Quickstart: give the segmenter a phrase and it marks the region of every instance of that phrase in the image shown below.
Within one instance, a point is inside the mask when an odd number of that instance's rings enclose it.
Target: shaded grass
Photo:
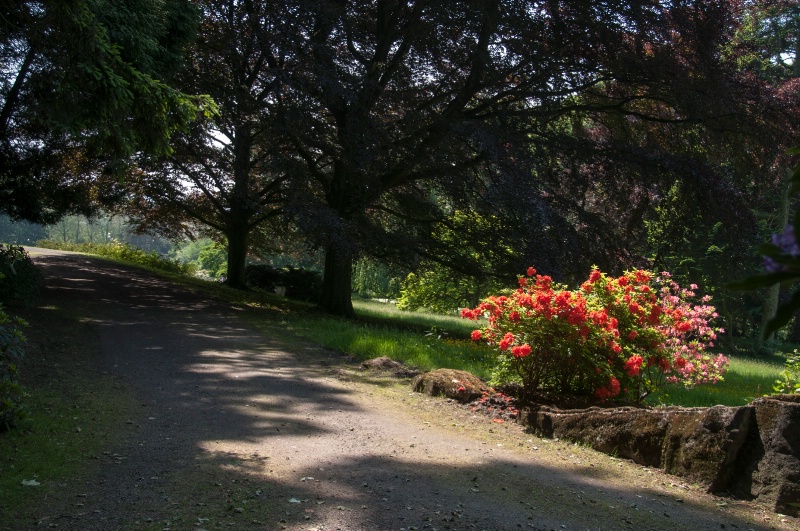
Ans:
[[[63,489],[64,482],[86,469],[86,464],[95,462],[91,458],[118,437],[121,423],[134,406],[133,394],[109,375],[98,372],[96,356],[99,348],[96,339],[89,329],[74,318],[74,307],[68,314],[53,307],[27,310],[24,316],[32,326],[26,330],[29,340],[20,373],[21,382],[29,392],[24,404],[29,414],[16,429],[0,435],[0,529],[13,529],[32,518],[45,505],[48,494]],[[39,482],[39,486],[24,486],[23,480]]]
[[[13,528],[23,515],[47,497],[47,493],[59,490],[63,481],[85,470],[85,463],[92,458],[113,439],[114,427],[120,420],[120,412],[127,408],[127,399],[101,382],[95,382],[81,394],[66,400],[60,392],[33,388],[26,404],[31,413],[21,424],[19,428],[0,436],[0,516],[0,528]],[[40,486],[23,486],[25,480],[36,480]]]

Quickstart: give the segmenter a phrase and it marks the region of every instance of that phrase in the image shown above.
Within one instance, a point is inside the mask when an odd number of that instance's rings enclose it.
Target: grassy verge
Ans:
[[[396,305],[356,299],[352,303],[359,318],[365,321],[388,324],[397,328],[406,328],[427,333],[432,331],[438,335],[450,336],[460,338],[468,338],[475,326],[473,322],[463,319],[456,315],[442,315],[413,311],[402,311],[397,309]]]
[[[441,367],[466,370],[484,378],[489,377],[491,353],[488,348],[475,344],[468,340],[451,338],[434,332],[422,333],[369,322],[352,322],[318,315],[304,316],[295,316],[285,320],[287,330],[322,346],[349,354],[361,360],[382,356],[386,356],[421,370],[430,370]]]
[[[118,436],[120,421],[134,405],[133,395],[111,377],[98,371],[98,343],[90,328],[78,321],[71,307],[68,312],[54,307],[20,311],[29,322],[27,354],[20,371],[22,382],[29,394],[25,404],[29,414],[16,429],[0,435],[0,529],[13,529],[33,516],[37,507],[45,505],[48,495],[63,489],[66,481],[85,469],[99,452]]]

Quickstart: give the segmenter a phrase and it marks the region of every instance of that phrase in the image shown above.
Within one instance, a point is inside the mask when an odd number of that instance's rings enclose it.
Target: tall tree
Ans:
[[[3,3],[0,19],[0,208],[13,217],[37,221],[52,221],[67,212],[90,209],[90,199],[99,199],[94,183],[115,168],[110,162],[138,151],[168,152],[171,134],[210,108],[211,102],[203,98],[191,98],[158,80],[179,65],[181,47],[193,37],[196,24],[195,10],[189,0],[110,1],[106,0],[13,0]]]
[[[188,50],[187,67],[174,81],[183,92],[209,94],[218,105],[219,114],[213,122],[198,123],[186,133],[176,136],[171,155],[142,161],[142,168],[133,179],[132,201],[126,210],[136,221],[140,230],[171,235],[183,232],[190,235],[197,227],[224,239],[227,244],[227,284],[236,287],[244,287],[244,271],[251,233],[268,222],[276,220],[281,213],[289,190],[289,171],[274,154],[271,134],[271,109],[286,66],[279,44],[283,32],[277,4],[269,2],[205,0],[198,2],[203,16],[198,41]]]
[[[371,3],[336,0],[291,3],[286,9],[296,17],[285,45],[290,46],[283,89],[277,93],[282,153],[288,160],[303,161],[302,173],[315,184],[317,193],[294,206],[300,223],[313,233],[326,253],[322,307],[333,313],[351,316],[350,285],[353,258],[360,252],[402,245],[414,230],[411,221],[439,215],[441,204],[456,203],[477,190],[490,190],[492,179],[523,171],[518,167],[530,159],[531,145],[547,147],[553,175],[568,170],[569,149],[558,150],[558,141],[575,137],[557,126],[564,117],[608,113],[645,120],[679,122],[717,118],[732,113],[724,90],[714,96],[718,104],[708,108],[702,95],[722,86],[718,68],[720,44],[731,35],[731,3],[698,0],[664,3],[652,1],[612,0],[596,2],[498,0],[461,2],[380,0]],[[534,203],[541,203],[547,191],[533,185],[526,192]],[[599,154],[602,144],[587,137],[582,144]],[[606,94],[602,101],[578,97],[594,93]],[[527,183],[545,176],[530,169]],[[580,211],[587,220],[598,216],[585,208]]]

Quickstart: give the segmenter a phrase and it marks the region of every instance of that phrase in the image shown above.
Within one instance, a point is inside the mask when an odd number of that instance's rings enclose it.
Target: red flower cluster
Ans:
[[[519,345],[511,348],[512,355],[516,358],[522,358],[526,357],[530,355],[532,351],[531,347],[527,344]]]
[[[643,362],[643,358],[637,354],[630,357],[624,364],[624,369],[627,374],[632,377],[637,377],[640,371]]]
[[[620,394],[620,382],[614,377],[610,377],[608,383],[605,387],[597,388],[594,394],[601,400],[603,400],[614,397]]]

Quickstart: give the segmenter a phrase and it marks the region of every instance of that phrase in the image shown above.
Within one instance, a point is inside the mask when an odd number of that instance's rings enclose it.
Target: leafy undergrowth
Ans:
[[[110,376],[99,371],[96,356],[99,346],[90,328],[53,307],[26,311],[24,317],[29,321],[27,355],[21,370],[21,379],[29,394],[25,403],[28,415],[16,429],[0,435],[0,529],[12,529],[23,520],[29,521],[37,507],[45,503],[48,495],[59,490],[63,481],[86,469],[86,463],[92,463],[98,452],[118,437],[120,421],[133,406],[132,394]]]

